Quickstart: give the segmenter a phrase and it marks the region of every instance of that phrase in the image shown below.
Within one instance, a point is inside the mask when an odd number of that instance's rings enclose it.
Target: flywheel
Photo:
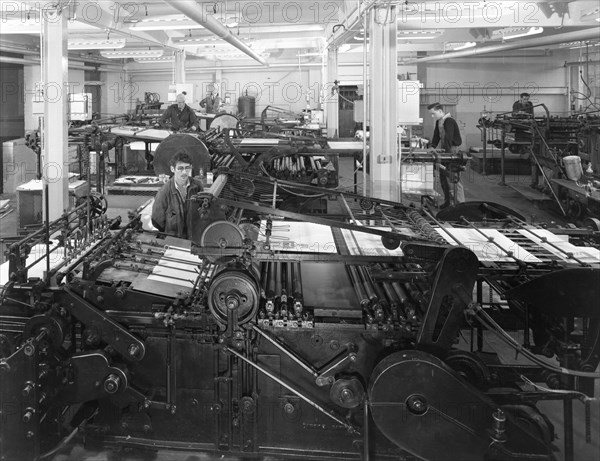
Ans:
[[[211,312],[218,323],[222,325],[226,325],[228,321],[228,316],[232,314],[236,324],[240,325],[252,320],[255,316],[259,306],[260,296],[257,279],[255,274],[243,267],[234,266],[225,268],[214,277],[210,285],[208,293],[208,305]]]

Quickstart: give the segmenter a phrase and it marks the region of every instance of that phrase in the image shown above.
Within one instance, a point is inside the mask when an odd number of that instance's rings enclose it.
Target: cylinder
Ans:
[[[570,180],[574,181],[578,181],[581,177],[583,173],[581,162],[581,158],[576,155],[571,155],[563,158],[563,162],[567,176]]]
[[[240,96],[238,99],[238,116],[245,118],[255,118],[255,98],[246,94],[245,96]]]

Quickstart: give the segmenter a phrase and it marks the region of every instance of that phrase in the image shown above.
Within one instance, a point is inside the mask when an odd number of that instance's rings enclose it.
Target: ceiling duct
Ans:
[[[592,28],[583,30],[541,37],[520,41],[516,43],[505,43],[479,48],[473,48],[462,51],[457,51],[420,58],[409,59],[402,63],[405,64],[431,62],[464,57],[487,54],[504,51],[534,47],[552,45],[565,42],[582,40],[597,39],[598,35],[598,28]]]
[[[197,3],[186,0],[171,0],[164,2],[169,5],[212,32],[218,37],[240,50],[244,53],[265,66],[268,66],[267,61],[255,52],[248,46],[231,33],[229,29],[215,18],[202,11]]]

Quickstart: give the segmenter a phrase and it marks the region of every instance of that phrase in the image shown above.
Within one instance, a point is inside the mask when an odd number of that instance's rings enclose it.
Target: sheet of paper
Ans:
[[[329,226],[305,222],[273,221],[272,232],[270,242],[271,249],[279,251],[297,251],[319,253],[337,253],[337,248],[334,241],[333,235]],[[262,220],[258,240],[260,242],[266,242],[265,231],[266,233],[266,222]]]
[[[565,261],[576,263],[573,258],[568,257],[569,252],[574,257],[585,263],[594,264],[600,264],[600,250],[589,247],[581,247],[575,246],[568,242],[568,236],[555,234],[545,229],[536,229],[530,230],[523,229],[518,232],[536,243],[541,247]]]
[[[402,250],[398,248],[394,250],[389,250],[384,247],[380,236],[378,235],[355,231],[346,229],[342,229],[342,234],[351,255],[378,256],[402,256],[403,254]],[[377,228],[377,229],[389,231],[389,228]]]
[[[45,244],[39,244],[34,246],[33,246],[27,258],[26,263],[28,265],[32,263],[46,254],[47,249]],[[28,270],[28,277],[33,278],[38,277],[43,278],[47,268],[45,257]],[[50,269],[52,269],[64,261],[64,249],[61,248],[50,254]],[[9,282],[9,261],[7,261],[0,266],[0,286],[3,286]],[[54,249],[58,244],[58,240],[50,240],[50,250]]]
[[[539,259],[498,231],[494,229],[435,228],[435,230],[450,244],[457,245],[460,243],[475,253],[478,258],[481,262],[515,262],[515,258],[525,262],[540,262]],[[507,252],[512,252],[513,257],[508,255]]]
[[[173,284],[191,289],[195,282],[198,274],[196,271],[197,266],[201,263],[201,259],[197,255],[192,255],[189,251],[173,248],[167,248],[160,260],[153,270],[152,274],[148,276],[148,279]]]

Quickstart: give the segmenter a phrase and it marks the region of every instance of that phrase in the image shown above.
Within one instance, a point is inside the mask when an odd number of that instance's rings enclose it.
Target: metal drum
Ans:
[[[171,159],[177,152],[184,151],[192,158],[193,173],[197,175],[200,170],[207,171],[211,169],[211,161],[208,149],[204,143],[194,134],[182,133],[177,133],[169,136],[162,141],[157,148],[154,154],[154,170],[157,176],[162,174],[171,175],[170,164]]]
[[[238,99],[238,113],[240,117],[247,118],[255,118],[255,98],[246,94],[245,96],[240,96]]]

